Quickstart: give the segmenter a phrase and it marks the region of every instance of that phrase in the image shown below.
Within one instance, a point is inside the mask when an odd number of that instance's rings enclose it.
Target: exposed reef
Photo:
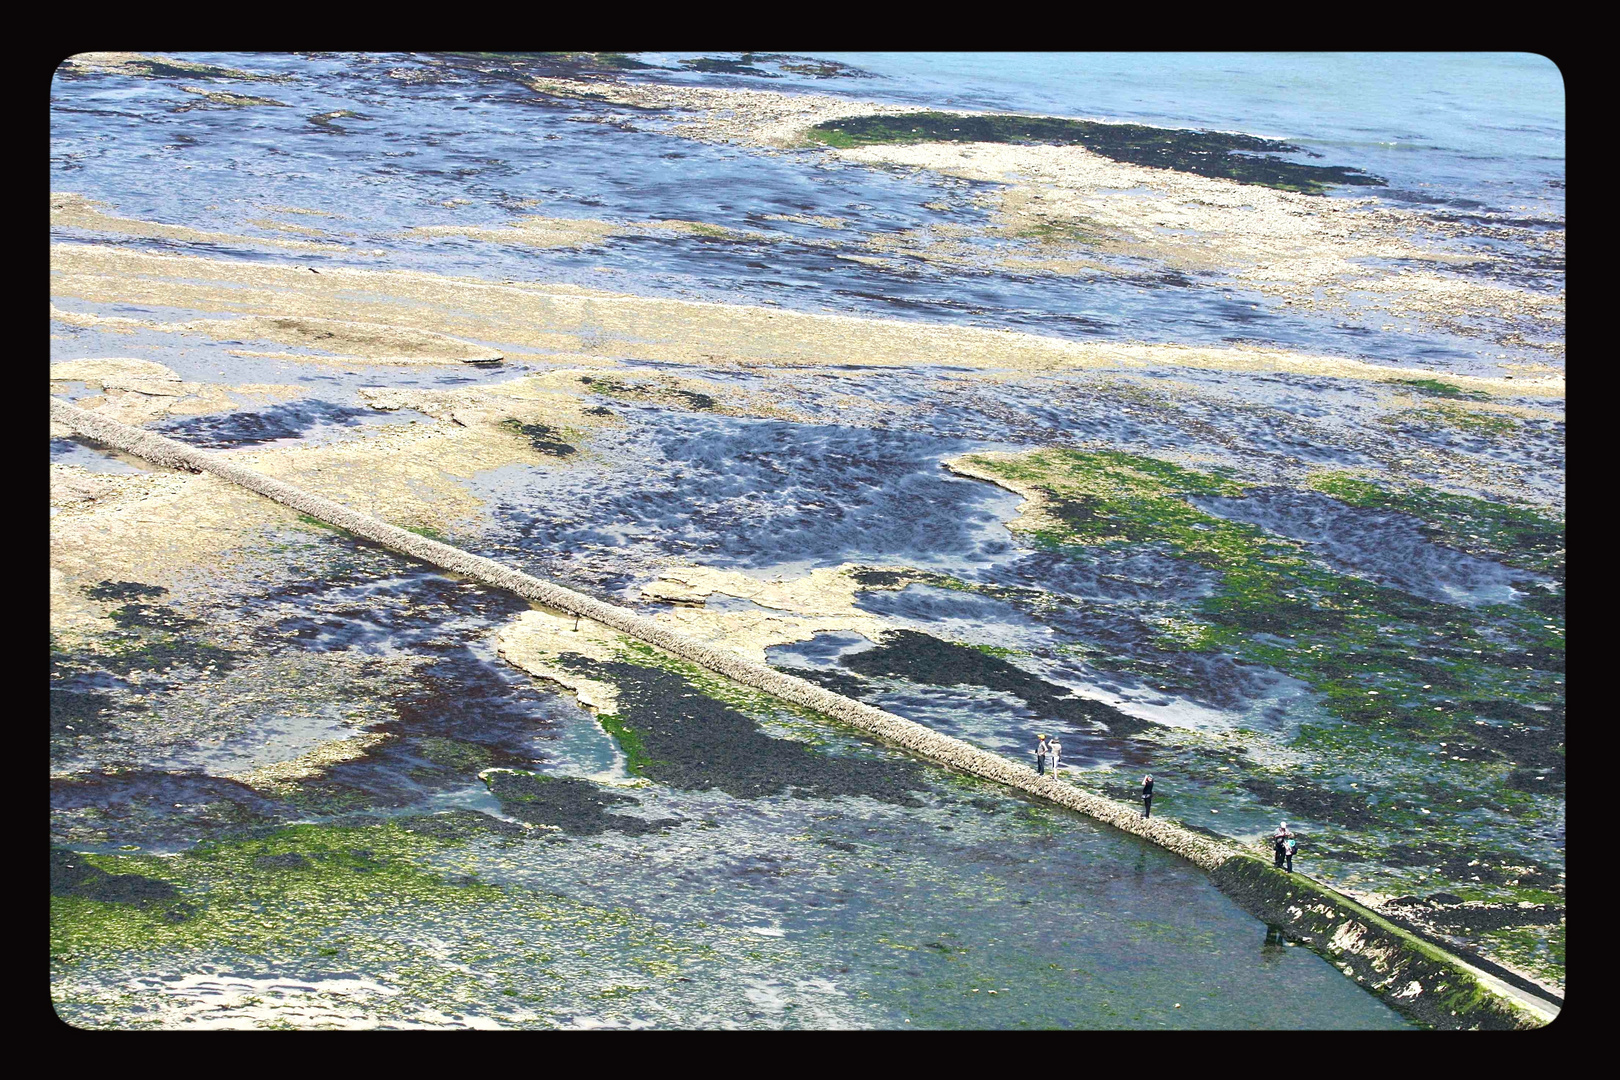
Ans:
[[[926,142],[989,143],[1039,143],[1080,146],[1115,161],[1185,172],[1312,194],[1323,194],[1331,184],[1383,186],[1387,181],[1356,169],[1340,166],[1316,166],[1287,161],[1276,154],[1302,154],[1304,149],[1286,142],[1233,133],[1198,131],[1021,115],[916,112],[887,115],[846,117],[820,123],[809,129],[812,139],[840,149],[875,144],[906,144]]]

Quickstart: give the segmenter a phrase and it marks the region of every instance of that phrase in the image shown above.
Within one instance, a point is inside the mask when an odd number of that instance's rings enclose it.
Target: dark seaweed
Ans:
[[[502,426],[526,438],[533,449],[551,456],[562,457],[574,454],[577,450],[562,439],[562,433],[557,429],[541,423],[524,423],[515,419],[508,419],[502,422]]]
[[[1064,721],[1083,729],[1105,728],[1114,735],[1133,735],[1158,725],[1126,714],[1102,702],[1075,696],[1068,688],[1048,682],[1000,658],[915,631],[901,630],[888,633],[880,647],[841,657],[840,664],[863,675],[899,677],[918,683],[940,686],[974,685],[1015,695],[1046,718]]]
[[[168,590],[162,587],[133,582],[113,581],[108,580],[84,589],[86,596],[93,600],[102,601],[116,600],[121,601],[158,597],[166,594]]]
[[[1341,792],[1305,784],[1281,785],[1260,776],[1242,779],[1241,785],[1267,805],[1280,808],[1291,814],[1313,821],[1350,827],[1366,828],[1376,821],[1364,794]]]
[[[520,825],[502,820],[481,812],[465,809],[458,809],[441,814],[413,816],[399,819],[399,824],[409,832],[443,840],[462,840],[481,835],[494,835],[506,837],[520,837],[529,835],[529,831]]]
[[[689,681],[678,674],[626,662],[593,661],[574,653],[559,658],[566,667],[613,684],[619,689],[619,714],[610,729],[617,728],[635,769],[658,782],[686,790],[718,789],[739,798],[752,798],[789,791],[800,797],[830,798],[845,795],[864,795],[886,802],[910,806],[923,805],[911,792],[925,788],[925,773],[916,763],[895,757],[882,760],[830,755],[803,743],[766,735],[749,716],[699,692]]]
[[[921,112],[891,116],[846,117],[818,124],[810,130],[813,138],[837,147],[885,143],[913,143],[926,141],[1077,144],[1112,160],[1315,194],[1322,194],[1329,184],[1385,186],[1386,180],[1349,167],[1305,165],[1287,161],[1272,155],[1305,153],[1301,146],[1247,135],[1016,115],[963,116],[937,112]]]
[[[533,824],[554,826],[573,836],[597,835],[610,830],[630,835],[639,835],[664,829],[681,823],[679,819],[648,820],[609,812],[609,806],[625,804],[637,806],[640,800],[582,779],[550,777],[526,772],[494,771],[484,777],[486,783],[507,814]]]

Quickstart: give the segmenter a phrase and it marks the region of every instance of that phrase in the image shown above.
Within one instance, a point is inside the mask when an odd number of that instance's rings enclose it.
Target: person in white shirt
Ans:
[[[1052,768],[1052,773],[1055,777],[1058,775],[1061,746],[1055,735],[1049,742],[1049,749],[1051,754]]]

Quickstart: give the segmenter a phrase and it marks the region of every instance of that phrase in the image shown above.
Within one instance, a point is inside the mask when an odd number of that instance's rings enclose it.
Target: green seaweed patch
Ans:
[[[565,457],[576,453],[576,448],[566,442],[562,432],[558,429],[545,424],[536,422],[526,423],[514,418],[509,418],[501,422],[501,426],[525,438],[533,449],[548,456]]]
[[[637,731],[627,726],[617,714],[598,715],[598,720],[603,729],[614,738],[627,757],[626,769],[633,775],[643,777],[648,776],[647,769],[649,765],[665,764],[654,761],[648,753],[645,745]]]
[[[53,855],[53,895],[51,901],[51,955],[54,964],[102,954],[144,950],[171,957],[177,949],[222,945],[247,953],[262,953],[272,947],[315,938],[320,930],[355,916],[378,916],[412,904],[459,906],[487,901],[500,893],[494,887],[475,883],[452,884],[420,867],[423,860],[442,849],[442,842],[387,822],[361,826],[295,825],[247,839],[203,843],[177,856],[68,854],[64,858],[64,892],[56,891],[57,862]],[[106,884],[96,873],[112,879],[136,876],[151,883]],[[146,904],[124,900],[125,892],[153,900]],[[184,919],[173,919],[176,904],[188,905]],[[100,888],[111,896],[86,895]]]
[[[172,632],[172,628],[189,628],[195,622],[164,605],[131,604],[114,610],[110,615],[122,631],[101,639],[94,649],[71,654],[52,649],[53,679],[74,672],[102,670],[124,678],[138,672],[169,673],[180,667],[205,672],[226,672],[242,662],[245,653]]]
[[[1461,386],[1430,378],[1421,379],[1400,379],[1388,380],[1393,384],[1407,387],[1426,395],[1457,399],[1489,400],[1490,395],[1484,392],[1464,390]]]
[[[1035,240],[1045,243],[1066,243],[1090,245],[1098,244],[1107,238],[1107,232],[1100,224],[1089,218],[1053,218],[1038,213],[1029,221],[1020,221],[1012,233],[1016,237]]]
[[[1021,115],[956,115],[939,112],[920,112],[896,115],[845,117],[816,124],[806,133],[813,142],[839,148],[879,144],[909,144],[927,142],[1037,143],[1080,146],[1116,161],[1313,194],[1323,194],[1331,184],[1385,186],[1386,180],[1353,168],[1295,163],[1274,155],[1307,153],[1301,147],[1286,142],[1235,133],[1212,132]]]
[[[1427,533],[1437,541],[1469,553],[1494,558],[1512,566],[1539,572],[1563,580],[1565,536],[1563,522],[1531,508],[1448,493],[1417,484],[1403,489],[1390,489],[1346,473],[1326,472],[1312,475],[1306,482],[1310,488],[1356,507],[1400,512],[1419,519]]]
[[[989,656],[1001,658],[1012,656],[1022,655],[1022,651],[1007,647],[984,644],[975,644],[968,646]]]
[[[1493,953],[1519,969],[1561,986],[1564,980],[1565,962],[1566,928],[1561,919],[1556,925],[1530,928],[1512,927],[1485,933],[1483,940]]]
[[[1221,581],[1212,595],[1189,604],[1156,643],[1167,653],[1216,650],[1299,678],[1319,693],[1318,701],[1339,723],[1301,725],[1292,744],[1324,764],[1353,756],[1372,771],[1430,769],[1439,756],[1462,789],[1443,798],[1444,810],[1484,806],[1508,808],[1523,825],[1546,815],[1553,804],[1534,795],[1555,796],[1563,774],[1562,624],[1533,602],[1469,608],[1438,603],[1332,571],[1313,560],[1304,546],[1247,524],[1214,518],[1189,504],[1186,494],[1235,490],[1229,479],[1115,453],[1044,451],[1011,459],[970,459],[987,470],[1044,492],[1053,510],[1035,538],[1055,550],[1149,544],[1217,571]],[[1377,487],[1336,475],[1316,478],[1312,486],[1360,505],[1402,510],[1461,536],[1477,549],[1512,552],[1519,561],[1547,570],[1549,559],[1562,560],[1562,527],[1528,511],[1431,492],[1392,497]],[[1303,776],[1286,783],[1263,776],[1246,785],[1251,795],[1316,820],[1354,829],[1406,828],[1435,821],[1407,798],[1382,798],[1378,804]]]
[[[463,808],[437,814],[415,815],[397,819],[399,826],[410,833],[446,841],[461,841],[487,836],[495,836],[511,839],[528,837],[532,831],[520,824],[503,820],[482,812]]]
[[[597,835],[612,830],[629,836],[659,831],[681,823],[679,818],[651,820],[611,812],[609,808],[617,805],[640,806],[639,800],[627,794],[610,790],[588,780],[547,776],[530,772],[500,769],[483,773],[484,783],[508,815],[533,824],[553,827],[573,836]]]
[[[359,537],[344,528],[331,524],[320,519],[300,512],[297,516],[297,520],[305,525],[332,533],[347,539],[359,541]]]
[[[1398,429],[1411,428],[1426,430],[1451,429],[1465,434],[1491,439],[1499,439],[1518,430],[1521,424],[1513,417],[1496,413],[1480,412],[1451,405],[1440,405],[1428,408],[1408,410],[1392,415],[1381,422],[1386,426]]]
[[[476,772],[494,765],[494,754],[487,748],[474,743],[434,736],[422,736],[413,740],[413,746],[420,755],[434,764],[459,773]]]
[[[1327,569],[1314,562],[1302,545],[1247,524],[1208,515],[1186,501],[1189,494],[1237,494],[1241,487],[1222,477],[1115,452],[1093,453],[1053,450],[1007,459],[970,458],[980,467],[1047,492],[1053,523],[1035,533],[1037,541],[1054,548],[1150,543],[1164,545],[1172,555],[1202,564],[1221,574],[1221,586],[1189,613],[1207,628],[1200,634],[1189,625],[1160,641],[1166,647],[1222,649],[1299,677],[1324,693],[1329,710],[1355,722],[1389,724],[1413,730],[1442,729],[1448,721],[1426,713],[1455,711],[1445,693],[1467,690],[1469,697],[1523,697],[1528,680],[1517,672],[1528,657],[1539,670],[1561,662],[1561,631],[1535,622],[1539,615],[1510,604],[1469,609],[1436,603]],[[1544,520],[1471,499],[1466,509],[1495,508],[1499,535],[1539,551],[1562,543],[1562,529],[1548,537]],[[1375,504],[1378,489],[1330,476],[1312,485],[1335,496],[1347,491]],[[1532,692],[1528,705],[1562,692],[1544,684]]]
[[[181,899],[175,886],[167,881],[134,873],[112,874],[96,865],[85,856],[70,850],[52,847],[50,854],[50,893],[52,897],[77,898],[104,904],[125,905],[151,912],[160,920],[171,923],[182,922],[193,913],[193,908]]]

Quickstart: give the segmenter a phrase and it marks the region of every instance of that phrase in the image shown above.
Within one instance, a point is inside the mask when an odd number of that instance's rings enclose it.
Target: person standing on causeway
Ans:
[[[1154,783],[1152,775],[1148,774],[1144,778],[1141,795],[1143,804],[1143,819],[1150,818]]]

